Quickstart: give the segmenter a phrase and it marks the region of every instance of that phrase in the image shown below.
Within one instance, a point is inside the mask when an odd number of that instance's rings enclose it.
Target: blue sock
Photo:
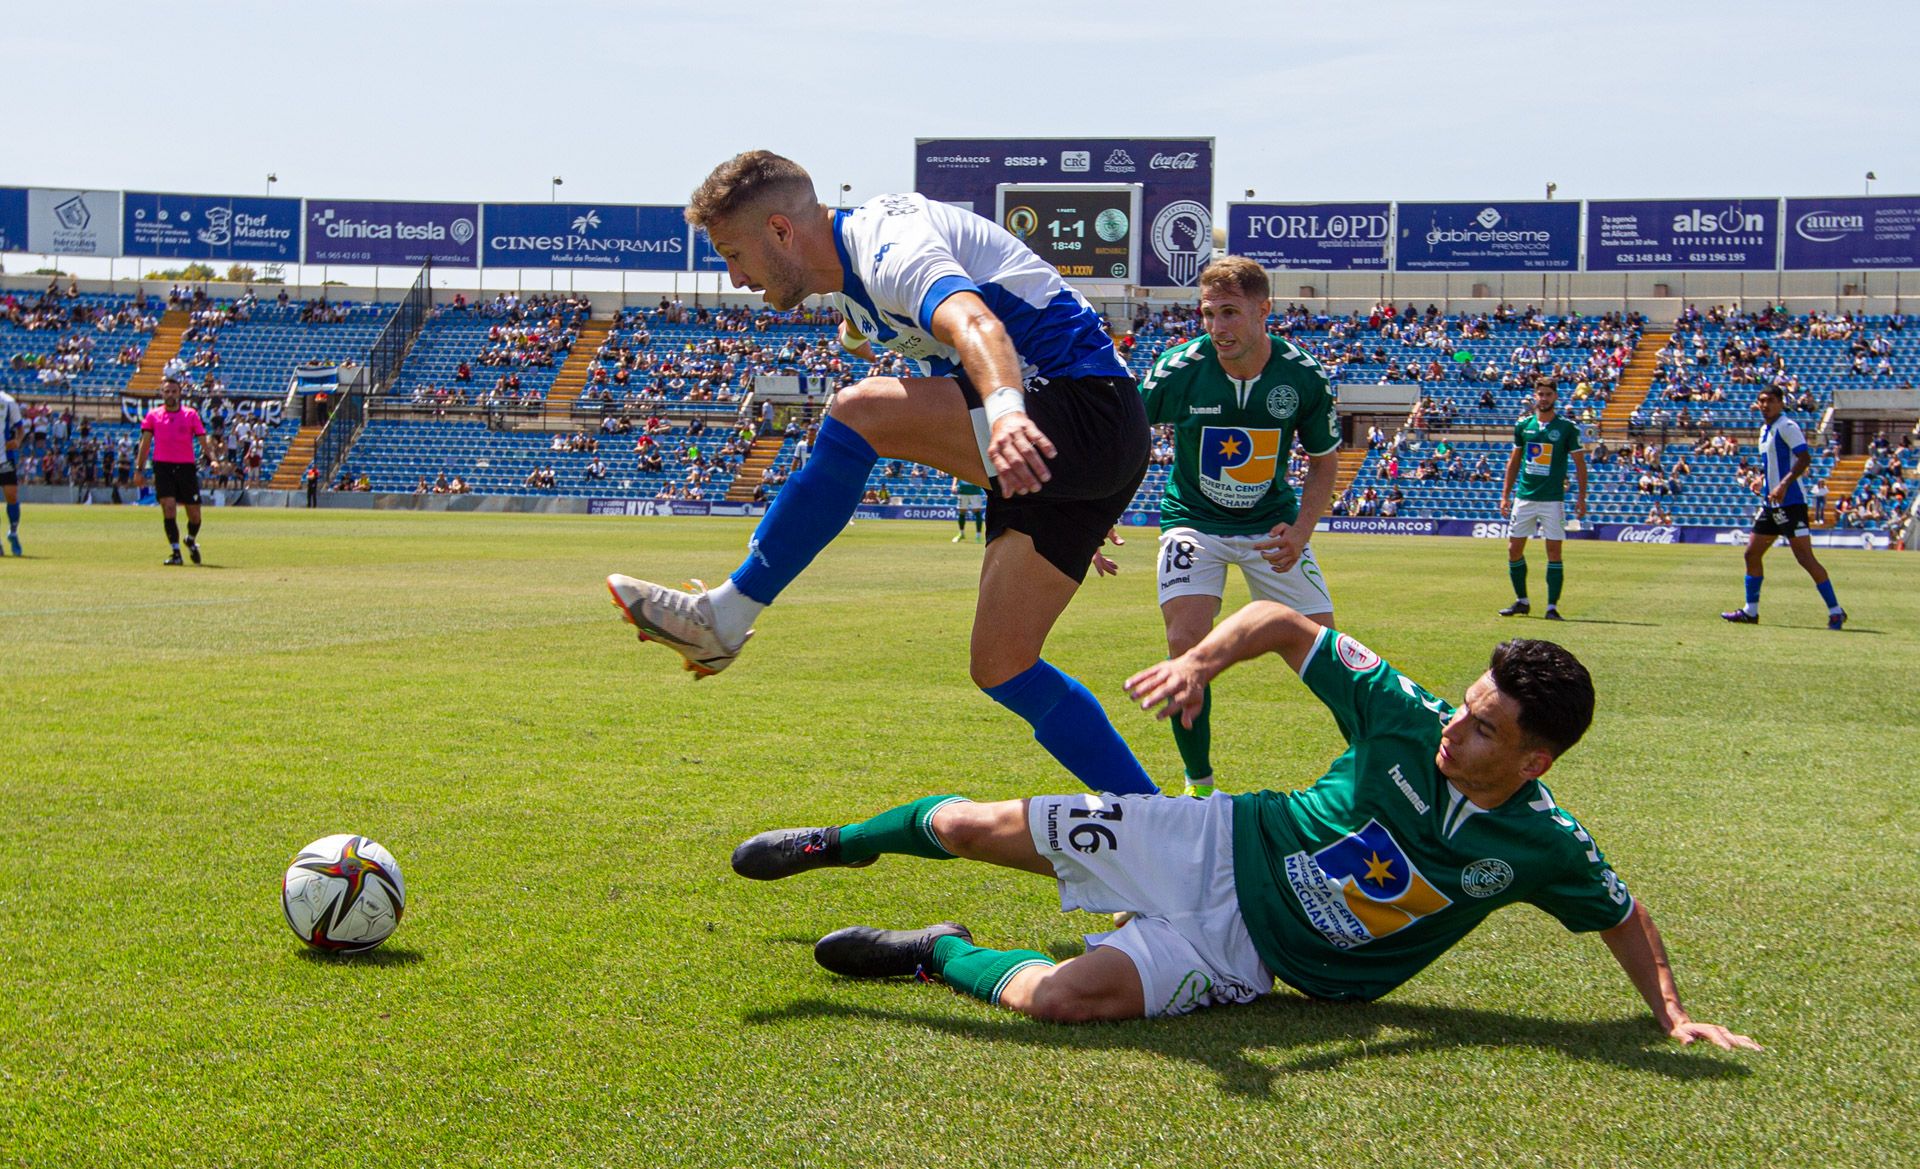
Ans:
[[[983,692],[1033,725],[1035,740],[1091,790],[1117,794],[1157,794],[1159,790],[1121,739],[1097,699],[1080,683],[1041,659],[1021,674]]]
[[[741,593],[762,604],[770,604],[844,528],[859,502],[869,473],[878,459],[875,450],[855,431],[829,416],[820,426],[811,457],[782,488],[755,531],[746,559],[730,578]]]
[[[1828,606],[1830,612],[1837,612],[1840,608],[1831,582],[1831,580],[1817,582],[1817,588],[1822,598]]]
[[[1760,576],[1746,575],[1744,579],[1745,584],[1746,608],[1749,613],[1757,613],[1762,583],[1764,578]]]
[[[6,503],[6,513],[10,530],[17,529],[21,513],[19,502]]]

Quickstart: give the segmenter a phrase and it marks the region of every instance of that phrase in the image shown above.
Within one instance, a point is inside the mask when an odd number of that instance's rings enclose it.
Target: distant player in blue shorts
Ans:
[[[917,194],[884,195],[850,211],[823,207],[805,169],[780,155],[753,150],[719,165],[693,194],[686,217],[707,231],[734,284],[760,292],[775,309],[791,309],[813,295],[829,294],[845,319],[840,341],[851,352],[867,356],[875,344],[913,361],[929,376],[868,378],[838,392],[805,467],[792,475],[756,529],[743,564],[716,589],[683,591],[616,574],[608,579],[615,601],[643,639],[667,643],[700,675],[716,673],[737,658],[758,616],[846,526],[878,458],[911,460],[996,491],[988,496],[984,556],[970,649],[970,677],[988,695],[1029,722],[1038,741],[1078,779],[1103,791],[1157,791],[1088,689],[1040,657],[1048,634],[1144,478],[1151,442],[1138,389],[1091,304],[1021,242],[990,220]]]
[[[1768,385],[1760,390],[1756,403],[1765,419],[1759,443],[1766,495],[1755,516],[1745,555],[1745,606],[1720,614],[1730,623],[1759,624],[1759,600],[1764,575],[1763,556],[1779,537],[1785,537],[1797,562],[1812,579],[1828,609],[1828,629],[1842,630],[1848,615],[1839,604],[1827,572],[1813,554],[1807,504],[1801,481],[1811,464],[1810,449],[1797,422],[1784,415],[1784,398],[1781,390]]]
[[[25,430],[23,414],[16,400],[4,392],[0,392],[0,450],[0,492],[4,497],[8,523],[7,546],[15,557],[24,556],[18,535],[20,508],[18,500],[18,473]]]

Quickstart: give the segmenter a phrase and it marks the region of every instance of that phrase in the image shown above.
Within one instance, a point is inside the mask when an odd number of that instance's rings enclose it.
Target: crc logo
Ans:
[[[1187,151],[1171,154],[1153,153],[1149,163],[1149,170],[1194,170],[1199,168],[1199,156],[1197,152]]]
[[[1043,156],[1008,156],[1004,161],[1004,166],[1008,168],[1039,167],[1047,165],[1047,161]]]
[[[1709,210],[1696,207],[1674,217],[1671,229],[1678,234],[1752,234],[1765,232],[1767,219],[1760,213],[1744,213],[1738,205],[1734,204],[1718,210]]]
[[[1062,151],[1060,157],[1060,169],[1067,173],[1084,173],[1091,170],[1091,151],[1073,150],[1071,151]]]
[[[1135,162],[1124,148],[1115,148],[1106,158],[1103,163],[1103,170],[1108,173],[1133,173],[1137,168]]]
[[[1795,231],[1800,237],[1811,242],[1825,243],[1838,241],[1848,235],[1865,231],[1864,215],[1846,214],[1822,211],[1805,213],[1795,221]]]
[[[1499,212],[1491,206],[1485,208],[1474,218],[1483,230],[1491,230],[1499,224],[1502,218]]]

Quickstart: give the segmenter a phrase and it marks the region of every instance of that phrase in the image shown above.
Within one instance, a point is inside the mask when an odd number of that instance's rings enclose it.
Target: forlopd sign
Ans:
[[[1390,238],[1390,204],[1384,203],[1321,203],[1315,204],[1233,203],[1228,207],[1227,244],[1230,253],[1252,259],[1264,268],[1303,270],[1383,270],[1387,267]]]

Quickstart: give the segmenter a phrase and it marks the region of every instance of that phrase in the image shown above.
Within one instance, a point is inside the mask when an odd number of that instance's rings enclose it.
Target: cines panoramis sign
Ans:
[[[554,203],[489,204],[482,207],[483,238],[482,263],[487,267],[595,269],[647,271],[688,271],[691,246],[689,229],[681,206]]]

